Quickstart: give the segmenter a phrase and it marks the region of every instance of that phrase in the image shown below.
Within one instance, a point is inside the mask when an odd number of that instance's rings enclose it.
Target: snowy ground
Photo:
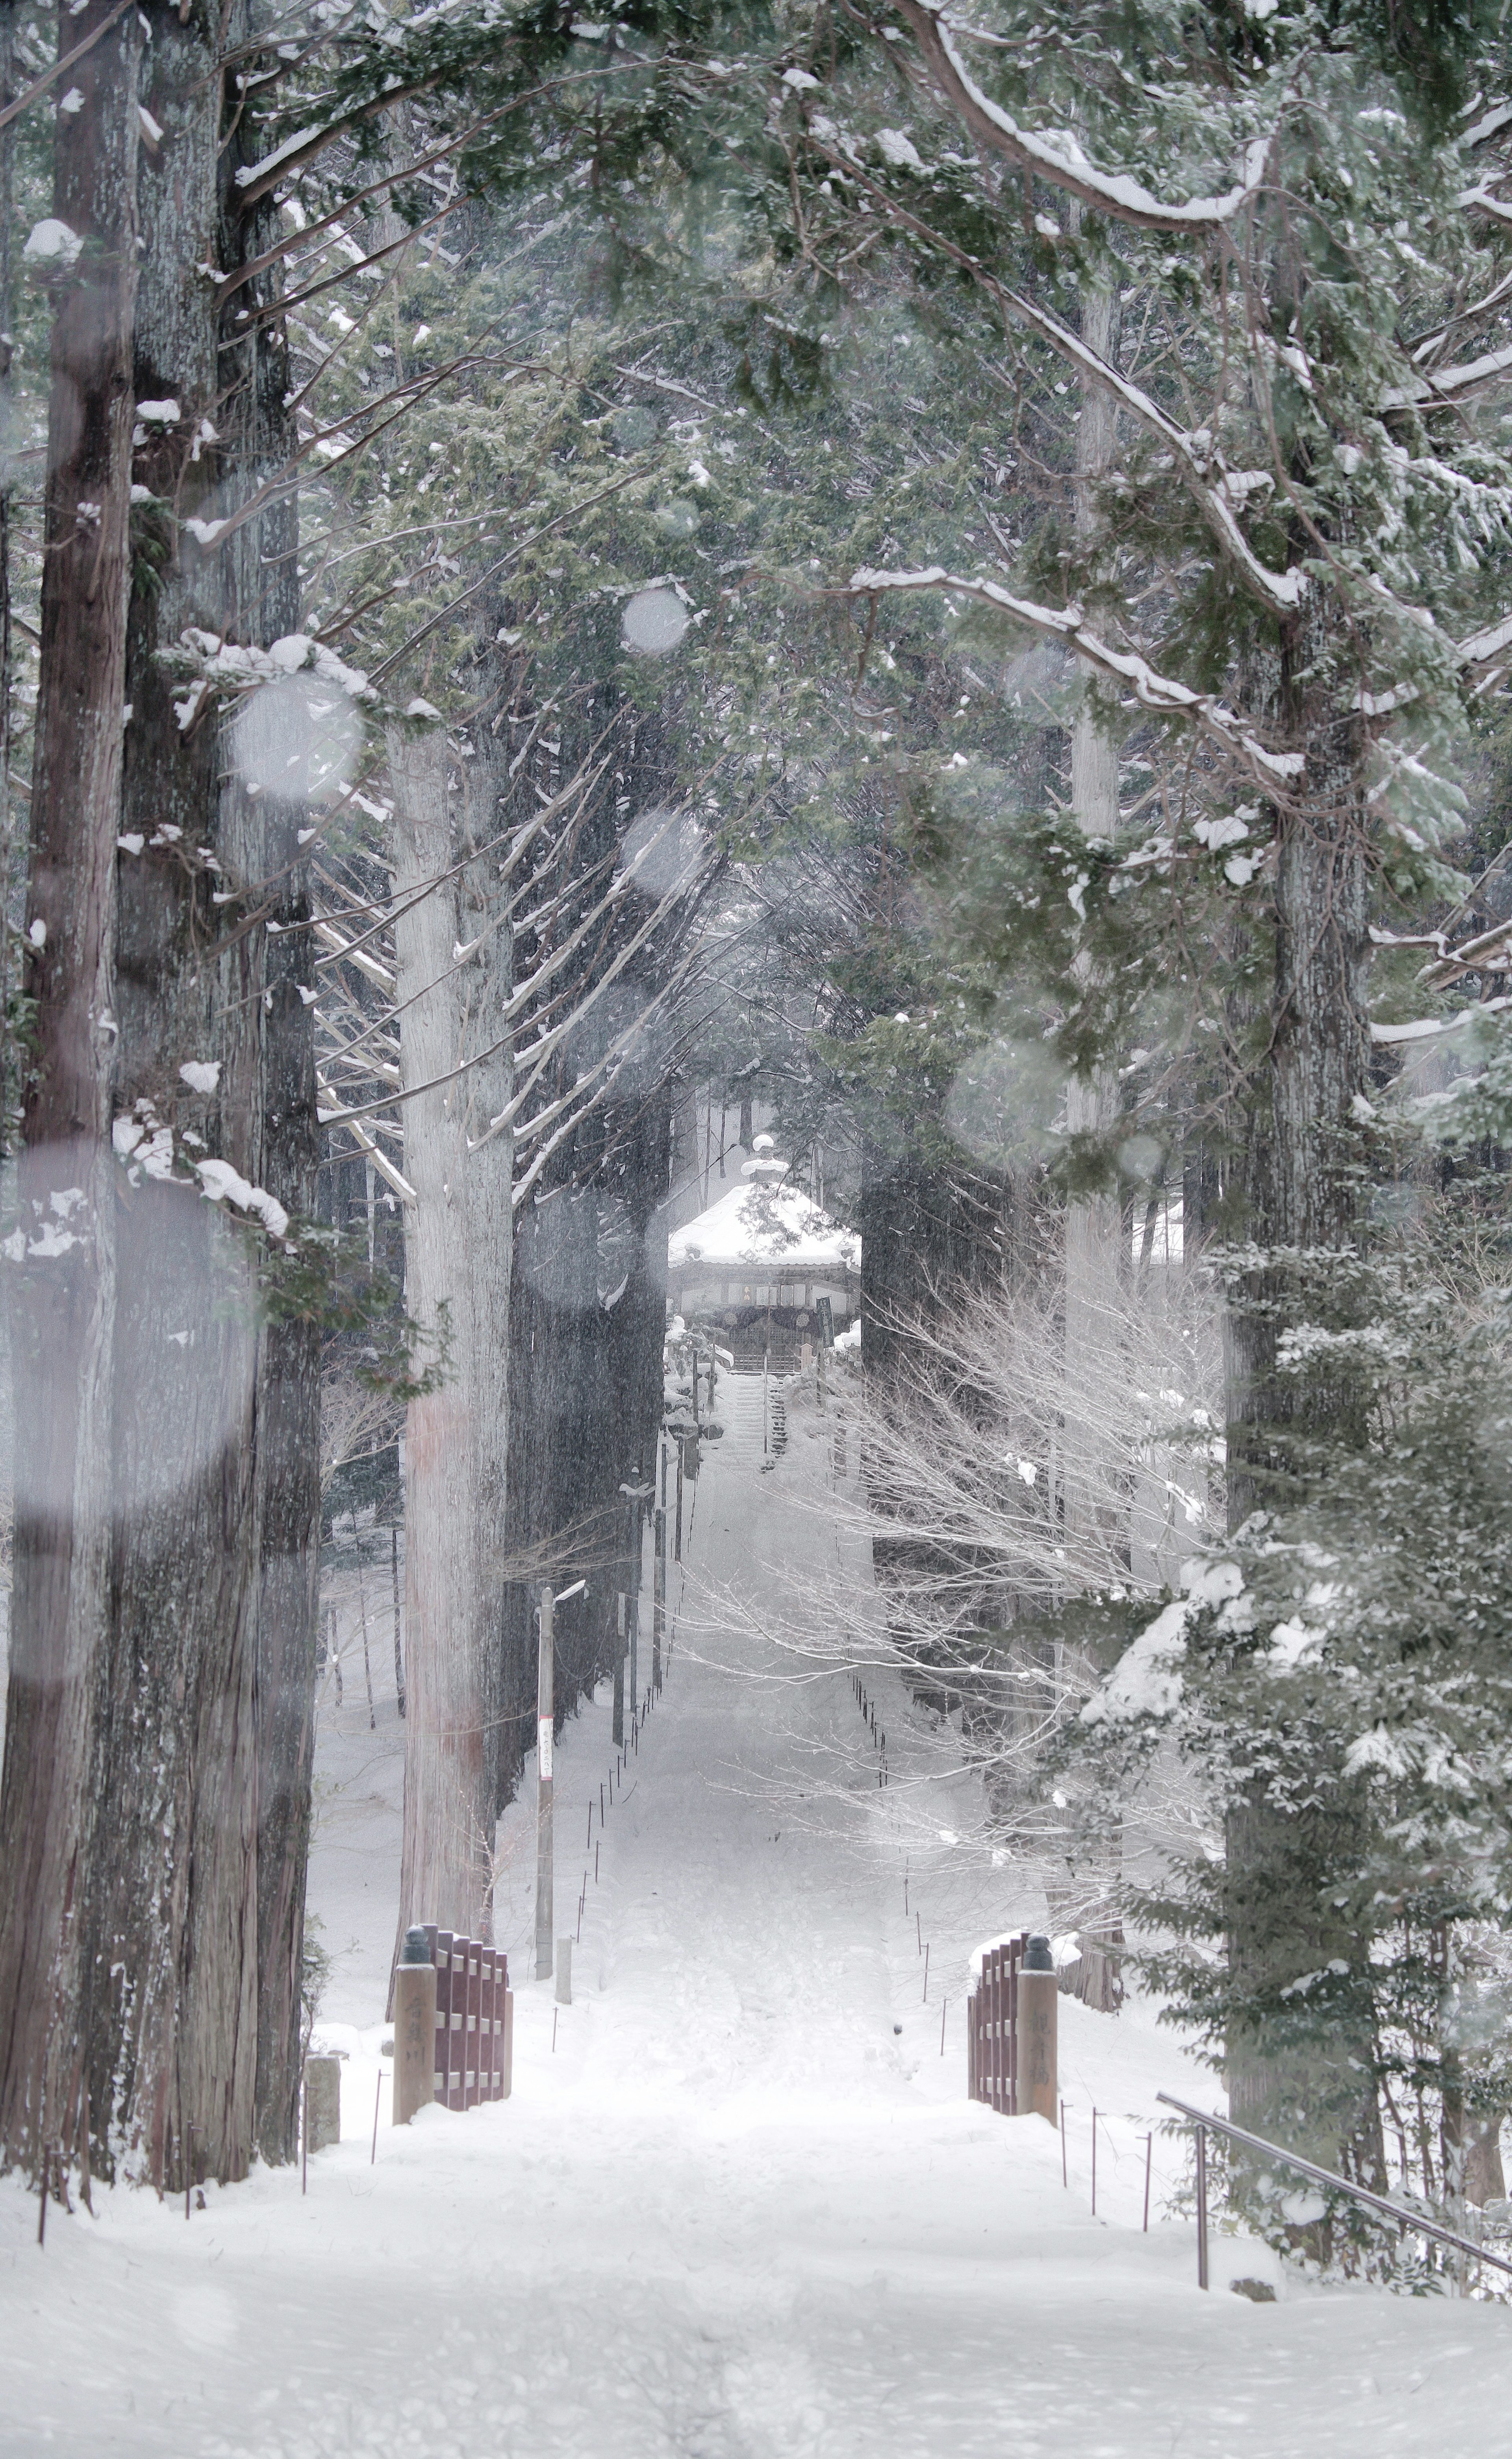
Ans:
[[[720,1393],[729,1434],[698,1481],[681,1630],[664,1691],[604,1828],[598,1886],[582,1846],[610,1759],[607,1695],[569,1727],[557,1751],[558,1928],[574,1925],[578,1880],[590,1872],[570,2008],[526,1975],[533,1870],[528,1806],[502,1823],[499,1923],[517,1988],[514,2097],[505,2105],[390,2130],[379,2051],[397,1854],[397,1724],[383,1581],[365,1572],[376,1726],[345,1610],[343,1703],[324,1702],[313,1900],[336,1958],[325,2034],[346,2051],[343,2143],[298,2175],[262,2174],[195,2213],[120,2194],[94,2219],[52,2212],[39,2255],[34,2203],[0,2187],[0,2453],[178,2454],[197,2459],[343,2459],[458,2449],[554,2459],[998,2459],[1004,2448],[1100,2459],[1347,2459],[1499,2448],[1512,2399],[1512,2313],[1452,2301],[1296,2292],[1261,2306],[1226,2292],[1226,2278],[1267,2268],[1255,2248],[1219,2248],[1212,2295],[1197,2291],[1190,2222],[1159,2217],[1180,2156],[1157,2139],[1154,2224],[1141,2233],[1144,2138],[1158,2088],[1212,2092],[1138,2006],[1113,2020],[1060,2002],[1070,2164],[1041,2120],[1005,2121],[965,2102],[961,2007],[970,1946],[1034,1909],[961,1879],[950,1850],[923,1851],[902,1697],[884,1703],[898,1803],[881,1802],[844,1675],[801,1682],[757,1640],[711,1629],[696,1582],[757,1585],[767,1562],[822,1568],[834,1538],[792,1503],[830,1474],[829,1432],[795,1406],[785,1458],[764,1473],[759,1382]],[[1112,2112],[1099,2144],[1099,2216],[1089,2212],[1091,2109]],[[942,1795],[935,1831],[970,1817]]]

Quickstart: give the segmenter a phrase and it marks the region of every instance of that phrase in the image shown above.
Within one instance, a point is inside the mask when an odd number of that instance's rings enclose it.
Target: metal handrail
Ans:
[[[1445,2243],[1512,2277],[1512,2260],[1487,2251],[1477,2242],[1250,2133],[1163,2091],[1155,2098],[1184,2114],[1197,2128],[1200,2153],[1204,2133],[1210,2131],[1283,2163],[1304,2175],[1396,2221],[1402,2228]],[[1206,2208],[1200,2213],[1199,2285],[1207,2287]]]

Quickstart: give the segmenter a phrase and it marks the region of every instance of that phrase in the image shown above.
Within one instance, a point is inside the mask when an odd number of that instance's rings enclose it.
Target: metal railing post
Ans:
[[[1199,2124],[1195,2129],[1196,2165],[1196,2214],[1199,2289],[1207,2291],[1209,2287],[1208,2265],[1207,2180],[1207,2128]]]
[[[1206,2134],[1209,2131],[1270,2159],[1276,2159],[1315,2183],[1394,2221],[1400,2231],[1428,2238],[1456,2249],[1512,2277],[1512,2259],[1493,2253],[1459,2233],[1281,2147],[1167,2093],[1160,2092],[1155,2095],[1161,2104],[1173,2108],[1193,2126],[1197,2137],[1200,2258],[1206,2286]]]

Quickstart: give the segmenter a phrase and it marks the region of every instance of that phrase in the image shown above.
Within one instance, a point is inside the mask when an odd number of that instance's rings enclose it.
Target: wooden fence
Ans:
[[[512,2089],[513,2005],[505,1952],[427,1923],[425,1929],[436,1973],[436,2019],[434,2063],[434,2096],[437,2103],[456,2112],[509,2096]]]
[[[979,1986],[967,2001],[968,2096],[1006,2114],[1018,2114],[1018,1974],[1029,1934],[1026,1930],[984,1950]]]

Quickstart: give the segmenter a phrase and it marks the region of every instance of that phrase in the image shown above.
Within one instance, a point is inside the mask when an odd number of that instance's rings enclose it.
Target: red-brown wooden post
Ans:
[[[471,1939],[466,1942],[466,2013],[463,2105],[468,2108],[477,2107],[481,2097],[481,2025],[482,1948]]]
[[[479,2102],[490,2103],[495,2095],[494,2060],[494,2007],[496,1981],[496,1954],[492,1947],[484,1946],[480,1952],[480,2014],[477,2086]]]
[[[454,2105],[452,2094],[452,1932],[438,1927],[435,1940],[436,1991],[436,2066],[438,2072],[436,2096],[441,2105],[450,2109]]]
[[[999,2033],[1000,2088],[998,2105],[1001,2113],[1010,2113],[1013,2106],[1013,2039],[1014,2001],[1013,1990],[1014,1969],[1011,1946],[1000,1946],[998,1952],[1001,2011]]]
[[[493,2057],[495,2100],[504,2097],[504,2034],[508,1983],[507,1956],[499,1950],[496,1954],[496,1980],[494,2012],[494,2050]]]
[[[487,2081],[488,2045],[492,2038],[490,2027],[485,2019],[490,2007],[492,1992],[492,1951],[480,1946],[478,1950],[478,2012],[476,2029],[474,2090],[477,2103],[481,2104],[488,2097]]]

